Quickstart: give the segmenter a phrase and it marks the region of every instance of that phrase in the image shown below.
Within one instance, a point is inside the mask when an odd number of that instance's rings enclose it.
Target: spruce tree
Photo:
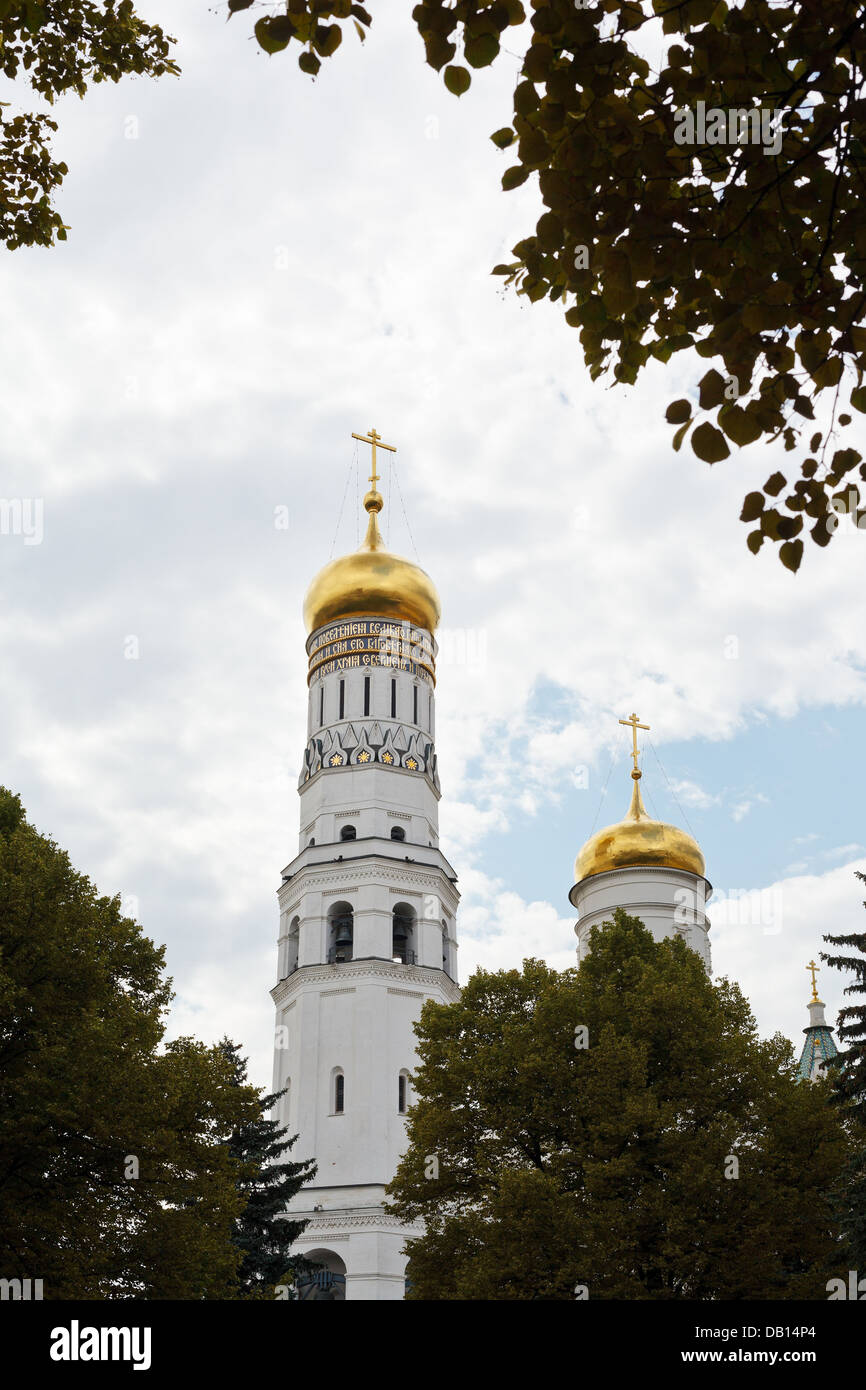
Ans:
[[[838,1025],[839,1042],[845,1044],[827,1067],[834,1079],[834,1099],[850,1122],[854,1138],[854,1151],[844,1176],[840,1198],[842,1231],[848,1243],[850,1262],[861,1272],[866,1273],[866,930],[860,933],[824,936],[824,940],[833,946],[852,949],[860,954],[821,954],[821,958],[834,968],[853,971],[855,979],[843,989],[846,996],[860,997],[858,1001],[840,1009]],[[856,877],[866,884],[866,874],[856,871]]]
[[[298,1136],[288,1137],[288,1130],[268,1115],[284,1091],[259,1096],[259,1114],[232,1131],[228,1144],[229,1151],[247,1176],[239,1180],[239,1188],[246,1197],[246,1205],[236,1221],[232,1238],[242,1255],[238,1275],[239,1297],[272,1297],[275,1285],[293,1282],[296,1275],[310,1269],[308,1263],[298,1256],[289,1256],[290,1248],[306,1227],[308,1222],[288,1219],[285,1215],[287,1204],[303,1186],[313,1179],[317,1171],[314,1161],[292,1162],[282,1158],[293,1148]],[[247,1062],[240,1054],[240,1046],[226,1037],[218,1044],[232,1068],[236,1086],[247,1087]]]

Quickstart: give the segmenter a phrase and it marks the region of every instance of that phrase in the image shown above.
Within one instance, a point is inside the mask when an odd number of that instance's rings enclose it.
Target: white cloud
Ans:
[[[809,558],[795,579],[766,551],[750,558],[736,516],[749,480],[773,470],[774,450],[713,470],[671,450],[663,405],[693,384],[693,363],[655,369],[632,391],[591,384],[559,310],[503,295],[488,272],[538,216],[532,184],[504,197],[498,187],[504,160],[486,139],[510,111],[512,70],[482,73],[458,104],[428,69],[407,13],[383,11],[364,50],[347,43],[313,85],[286,55],[268,60],[246,37],[250,26],[165,0],[148,11],[181,36],[182,81],[122,83],[61,104],[56,150],[72,169],[60,203],[73,231],[63,248],[7,256],[0,266],[0,295],[16,333],[0,341],[5,407],[0,451],[6,495],[44,498],[45,542],[32,548],[2,536],[4,679],[0,700],[4,771],[31,811],[105,890],[136,893],[147,932],[168,944],[182,1018],[270,1019],[260,968],[276,937],[275,882],[297,843],[295,783],[307,718],[300,600],[309,578],[328,556],[351,455],[350,431],[374,424],[394,442],[413,538],[442,595],[445,619],[437,696],[442,845],[460,873],[466,899],[464,959],[519,961],[526,942],[556,962],[574,958],[544,882],[529,905],[483,874],[485,845],[523,814],[538,835],[576,784],[598,798],[628,710],[642,711],[658,748],[673,740],[722,739],[810,708],[866,701],[866,630],[859,617],[860,553],[852,543]],[[686,805],[708,808],[724,794],[681,777],[674,785]],[[413,553],[396,490],[387,510],[393,548]],[[730,814],[736,823],[765,798],[743,774]],[[355,545],[358,497],[351,483],[337,550]],[[123,660],[125,635],[140,637],[141,659]],[[274,530],[275,505],[289,506],[290,531]],[[140,117],[140,139],[122,138],[129,111]]]

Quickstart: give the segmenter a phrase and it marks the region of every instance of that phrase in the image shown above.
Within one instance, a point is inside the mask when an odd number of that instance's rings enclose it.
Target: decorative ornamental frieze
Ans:
[[[379,1214],[342,1216],[336,1213],[327,1217],[316,1213],[309,1219],[309,1223],[303,1235],[299,1237],[299,1241],[306,1241],[311,1239],[316,1231],[335,1231],[347,1228],[354,1229],[372,1226],[382,1226],[404,1230],[408,1233],[421,1233],[423,1228],[419,1223],[405,1225],[394,1217],[383,1212]]]
[[[303,785],[322,770],[377,763],[396,769],[428,775],[437,791],[439,787],[436,755],[432,738],[425,732],[410,725],[384,723],[379,720],[353,722],[319,730],[310,738],[304,753],[299,785]],[[359,813],[343,811],[343,815]]]
[[[396,623],[392,620],[371,617],[350,620],[339,620],[324,626],[310,636],[307,646],[309,661],[308,685],[314,676],[321,678],[336,672],[358,668],[380,667],[408,672],[431,687],[435,684],[435,655],[434,640],[429,632],[406,622]]]
[[[353,986],[351,987],[337,988],[320,991],[320,997],[335,995],[342,995],[355,993],[357,989]]]

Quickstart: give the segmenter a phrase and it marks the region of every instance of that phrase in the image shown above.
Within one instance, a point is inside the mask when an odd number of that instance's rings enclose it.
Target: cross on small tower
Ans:
[[[816,973],[821,968],[817,966],[813,959],[807,966],[806,969],[811,972],[812,978],[812,1000],[817,1001],[819,997],[817,992],[816,983]]]
[[[645,724],[639,723],[637,713],[632,713],[630,717],[626,719],[620,719],[618,722],[623,725],[631,726],[633,734],[633,753],[634,767],[632,776],[636,778],[640,778],[640,772],[638,766],[638,757],[637,732],[638,728],[649,731],[650,726]]]
[[[370,444],[372,448],[372,473],[369,480],[372,488],[376,490],[376,484],[379,480],[377,469],[376,451],[378,447],[393,453],[397,451],[395,446],[390,446],[383,443],[380,436],[375,429],[371,429],[367,436],[352,432],[352,438]]]

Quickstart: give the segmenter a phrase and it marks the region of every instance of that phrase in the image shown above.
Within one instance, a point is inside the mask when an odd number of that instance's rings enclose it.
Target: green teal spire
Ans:
[[[831,1027],[826,1023],[824,1012],[825,1004],[818,997],[815,977],[818,968],[813,960],[806,968],[812,975],[812,997],[809,1002],[810,1024],[804,1031],[806,1036],[799,1064],[799,1079],[813,1081],[821,1073],[827,1061],[838,1054]]]

